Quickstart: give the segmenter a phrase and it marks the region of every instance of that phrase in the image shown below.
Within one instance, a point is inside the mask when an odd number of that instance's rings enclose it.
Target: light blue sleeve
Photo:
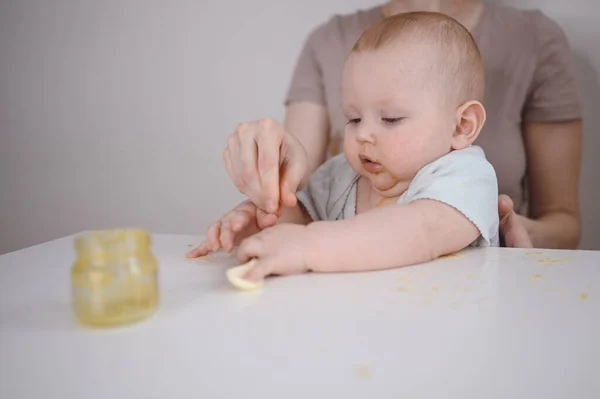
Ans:
[[[411,183],[406,193],[399,199],[398,203],[409,203],[421,199],[431,199],[447,204],[458,210],[476,226],[481,234],[479,238],[470,245],[481,246],[499,246],[498,185],[495,171],[492,165],[488,162],[482,149],[476,146],[472,146],[465,149],[454,151],[422,168],[417,174]]]
[[[318,168],[311,177],[306,187],[302,190],[296,193],[298,200],[307,211],[313,221],[333,220],[337,220],[343,213],[344,208],[347,204],[351,188],[356,177],[356,174],[348,162],[344,154],[340,154],[330,159]]]

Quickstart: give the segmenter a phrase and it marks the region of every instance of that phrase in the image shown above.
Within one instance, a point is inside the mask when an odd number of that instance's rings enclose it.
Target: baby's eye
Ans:
[[[346,123],[349,125],[353,124],[357,124],[360,123],[361,119],[359,118],[356,118],[352,119],[348,119],[350,120]]]
[[[406,118],[402,117],[398,117],[400,118],[382,118],[382,120],[385,124],[389,125],[393,125],[397,124]]]

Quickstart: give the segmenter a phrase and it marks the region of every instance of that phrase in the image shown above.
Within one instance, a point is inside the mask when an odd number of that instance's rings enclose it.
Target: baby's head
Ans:
[[[467,147],[476,139],[485,121],[485,111],[481,103],[484,93],[484,71],[478,48],[469,32],[460,23],[449,17],[439,13],[417,12],[396,15],[386,19],[366,30],[356,43],[345,65],[342,87],[343,109],[348,121],[345,132],[344,149],[350,163],[358,173],[370,179],[375,189],[389,196],[401,194],[422,167],[454,150]]]

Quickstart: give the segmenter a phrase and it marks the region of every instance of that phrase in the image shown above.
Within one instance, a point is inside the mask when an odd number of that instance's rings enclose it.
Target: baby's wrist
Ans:
[[[303,250],[305,264],[308,271],[317,271],[315,272],[323,271],[322,266],[327,255],[326,249],[328,245],[324,242],[327,241],[327,226],[332,222],[322,221],[316,221],[305,226],[306,230],[305,233],[306,237]]]

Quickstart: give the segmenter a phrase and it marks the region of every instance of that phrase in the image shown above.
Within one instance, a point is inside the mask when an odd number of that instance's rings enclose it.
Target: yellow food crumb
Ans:
[[[406,287],[397,287],[396,290],[398,292],[410,292],[410,289]]]
[[[556,293],[560,293],[564,292],[560,287],[552,285],[553,286],[548,286],[544,288],[544,291],[549,292]]]
[[[582,301],[587,301],[589,299],[589,295],[586,293],[581,293],[579,296]]]
[[[533,274],[531,277],[531,279],[541,279],[544,277],[540,274]]]
[[[432,285],[432,290],[436,292],[439,292],[439,286],[435,285],[433,287]]]
[[[365,365],[361,365],[356,369],[356,373],[357,377],[364,379],[369,378],[371,375],[371,371],[369,367]]]
[[[525,254],[529,256],[532,255],[543,255],[543,252],[541,251],[538,251],[534,252],[528,252]]]
[[[188,244],[188,247],[192,247],[195,245],[192,244]]]

